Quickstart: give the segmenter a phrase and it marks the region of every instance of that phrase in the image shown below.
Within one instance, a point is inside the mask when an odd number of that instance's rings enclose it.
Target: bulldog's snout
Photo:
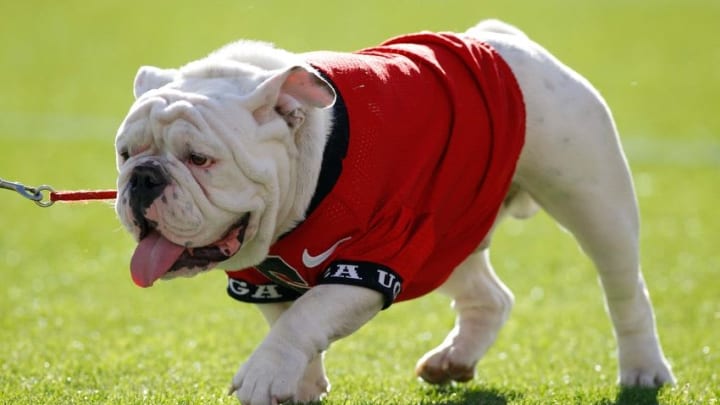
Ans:
[[[130,177],[129,184],[129,204],[133,214],[136,224],[140,229],[140,240],[144,237],[153,225],[145,217],[145,212],[150,206],[162,193],[165,188],[169,183],[168,175],[161,165],[153,162],[147,162],[139,165],[134,168]]]

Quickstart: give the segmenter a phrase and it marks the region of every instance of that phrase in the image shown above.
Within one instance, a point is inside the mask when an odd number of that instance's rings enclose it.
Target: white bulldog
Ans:
[[[269,334],[232,379],[231,390],[244,405],[317,400],[330,391],[321,358],[332,342],[354,332],[389,304],[422,295],[436,288],[452,298],[458,321],[443,343],[420,358],[415,372],[430,384],[471,380],[476,364],[494,341],[512,306],[513,295],[492,270],[488,253],[491,231],[504,216],[528,217],[541,207],[573,234],[598,269],[618,344],[621,385],[653,387],[675,382],[658,340],[651,302],[640,271],[638,248],[638,211],[631,178],[610,111],[596,89],[513,26],[488,19],[462,34],[423,33],[395,39],[378,47],[351,54],[328,53],[293,54],[260,42],[236,42],[177,70],[142,67],[134,82],[135,101],[116,138],[119,171],[117,209],[121,222],[139,242],[130,264],[133,281],[146,288],[157,280],[192,275],[214,268],[229,269],[228,293],[239,300],[257,303],[271,326]]]

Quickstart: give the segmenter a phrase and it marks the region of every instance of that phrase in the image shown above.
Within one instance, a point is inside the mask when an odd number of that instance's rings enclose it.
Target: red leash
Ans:
[[[67,191],[55,191],[52,187],[45,185],[37,187],[30,187],[18,182],[7,181],[0,178],[0,189],[6,189],[14,191],[18,193],[22,196],[34,202],[41,207],[48,207],[52,205],[56,202],[77,202],[95,200],[111,200],[116,198],[117,194],[116,190],[89,190]]]
[[[58,201],[73,202],[95,200],[108,200],[115,199],[117,194],[116,190],[81,190],[77,191],[52,191],[50,194],[50,202],[56,202]]]

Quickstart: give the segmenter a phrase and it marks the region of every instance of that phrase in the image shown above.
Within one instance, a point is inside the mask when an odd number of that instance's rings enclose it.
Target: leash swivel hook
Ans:
[[[53,192],[53,188],[47,185],[42,185],[38,187],[30,187],[18,182],[8,181],[0,178],[0,188],[14,191],[21,195],[21,196],[34,202],[41,207],[48,207],[54,204],[54,201],[50,199],[49,194]]]

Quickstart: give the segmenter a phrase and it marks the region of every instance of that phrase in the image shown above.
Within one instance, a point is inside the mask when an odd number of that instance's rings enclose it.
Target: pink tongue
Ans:
[[[135,251],[131,260],[131,272],[132,278],[136,285],[140,287],[150,287],[158,279],[166,273],[182,254],[185,250],[184,247],[173,243],[164,237],[158,231],[153,231],[140,241]]]

